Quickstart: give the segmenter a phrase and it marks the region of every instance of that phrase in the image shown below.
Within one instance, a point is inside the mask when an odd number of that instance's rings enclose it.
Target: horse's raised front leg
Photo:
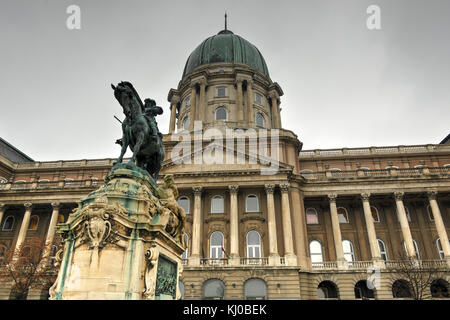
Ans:
[[[114,161],[113,165],[117,164],[118,163],[122,163],[123,159],[123,157],[128,147],[129,143],[128,139],[125,133],[122,138],[122,143],[121,152],[119,158],[115,161]]]
[[[136,137],[136,142],[133,149],[133,153],[132,157],[129,162],[134,164],[138,153],[139,152],[144,141],[144,131],[143,133],[142,131],[138,133]]]

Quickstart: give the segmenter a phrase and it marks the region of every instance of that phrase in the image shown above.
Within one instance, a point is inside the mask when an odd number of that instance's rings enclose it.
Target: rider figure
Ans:
[[[157,115],[159,115],[163,113],[162,107],[156,106],[156,102],[152,99],[145,99],[144,102],[144,116],[146,119],[148,123],[151,130],[151,135],[156,138],[156,133],[162,139],[162,135],[159,130],[157,124],[155,117]]]

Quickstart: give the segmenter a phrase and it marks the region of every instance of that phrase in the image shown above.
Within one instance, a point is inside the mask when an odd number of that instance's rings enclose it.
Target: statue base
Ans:
[[[102,300],[111,299],[121,300],[126,299],[138,300],[143,299],[179,299],[178,279],[182,269],[180,256],[185,249],[183,241],[184,227],[184,217],[177,215],[169,204],[173,205],[173,199],[163,198],[167,193],[165,185],[159,188],[147,172],[131,164],[118,164],[113,167],[105,180],[106,184],[80,201],[78,208],[73,211],[66,223],[58,225],[58,232],[64,237],[64,248],[57,253],[57,262],[60,266],[56,282],[50,289],[50,299]]]

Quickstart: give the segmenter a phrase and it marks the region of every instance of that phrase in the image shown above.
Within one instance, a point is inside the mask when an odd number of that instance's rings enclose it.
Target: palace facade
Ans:
[[[450,247],[448,237],[450,225],[450,147],[448,137],[438,144],[370,147],[318,150],[302,150],[302,144],[294,132],[282,127],[280,102],[284,92],[278,83],[272,81],[265,61],[259,50],[245,39],[225,29],[203,41],[189,56],[178,86],[169,90],[170,114],[169,133],[164,135],[166,153],[160,179],[166,174],[173,174],[180,193],[179,202],[187,213],[186,234],[187,249],[183,256],[183,271],[180,285],[183,299],[379,299],[408,298],[407,282],[393,272],[405,255],[415,258],[420,264],[443,270],[441,276],[435,279],[429,289],[431,296],[438,298],[449,298],[450,264]],[[64,222],[79,200],[102,184],[115,159],[103,159],[41,162],[33,160],[3,140],[0,141],[0,250],[10,247],[19,247],[26,238],[37,236],[53,244],[52,257],[62,243],[56,232],[58,222]],[[173,161],[182,133],[188,138],[191,152],[182,154],[182,161]],[[244,148],[234,148],[239,142],[234,137],[232,147],[225,141],[228,130],[238,130],[244,134]],[[208,162],[204,154],[214,157],[221,153],[228,161]],[[30,290],[29,299],[47,298],[47,293]],[[10,285],[0,288],[1,299],[10,298]],[[259,134],[269,129],[267,143],[261,147]],[[276,170],[270,172],[273,158],[278,158]],[[205,136],[206,131],[218,137],[211,146],[211,136]],[[367,286],[368,277],[375,281],[375,287]],[[270,132],[276,132],[276,143],[270,136]]]

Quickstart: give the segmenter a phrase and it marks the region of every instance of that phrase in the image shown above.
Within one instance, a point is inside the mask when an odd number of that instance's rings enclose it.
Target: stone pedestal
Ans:
[[[165,176],[164,185],[158,188],[147,172],[131,164],[119,164],[114,166],[105,180],[106,184],[79,202],[78,208],[73,211],[66,223],[58,225],[58,231],[64,238],[64,248],[56,255],[60,268],[56,282],[50,289],[50,299],[77,299],[81,300],[102,299],[130,299],[134,300],[145,299],[179,299],[178,278],[182,268],[180,255],[185,251],[184,234],[184,212],[176,203],[177,192],[172,176]]]

